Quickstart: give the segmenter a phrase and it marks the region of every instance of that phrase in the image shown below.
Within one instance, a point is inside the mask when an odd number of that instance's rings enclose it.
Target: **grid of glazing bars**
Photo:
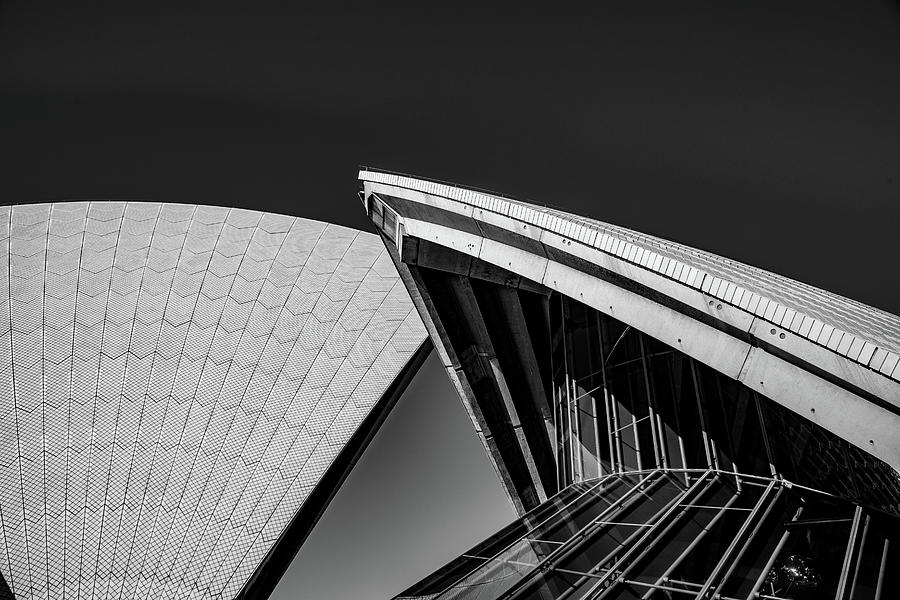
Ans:
[[[900,494],[896,475],[890,467],[798,415],[650,337],[572,299],[553,294],[550,299],[550,360],[555,412],[551,436],[555,440],[559,494],[406,592],[400,597],[481,600],[614,598],[618,599],[681,598],[732,600],[878,599],[900,598],[900,573],[888,567],[900,561]]]
[[[305,219],[226,208],[129,202],[85,202],[0,208],[0,535],[0,570],[17,598],[91,598],[234,597],[350,436],[427,335],[378,236]]]
[[[550,303],[551,341],[555,443],[558,487],[612,473],[659,469],[674,471],[686,469],[720,470],[749,475],[782,478],[900,516],[900,482],[892,468],[872,456],[782,406],[647,335],[570,298],[554,295]]]
[[[437,578],[399,598],[455,600],[594,599],[694,598],[788,600],[828,598],[886,600],[900,592],[900,575],[887,567],[896,563],[900,529],[894,519],[818,492],[773,479],[737,476],[730,472],[689,470],[676,473],[655,470],[609,475],[594,481],[575,483],[442,570],[447,576]],[[463,563],[470,571],[457,578]]]

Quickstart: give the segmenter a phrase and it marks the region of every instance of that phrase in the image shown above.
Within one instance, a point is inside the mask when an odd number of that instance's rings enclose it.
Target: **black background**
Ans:
[[[315,9],[302,2],[53,2],[0,0],[0,204],[78,199],[138,199],[235,206],[287,213],[369,229],[356,197],[356,168],[361,163],[484,187],[543,202],[730,256],[900,313],[898,230],[900,222],[900,11],[895,3],[861,0],[842,2],[602,2],[589,8],[550,3],[531,10],[444,3],[322,3]],[[423,371],[346,483],[272,597],[389,597],[513,518],[485,456],[439,365]]]
[[[266,3],[5,2],[0,4],[0,203],[16,203],[68,199],[140,199],[249,207],[368,228],[355,196],[358,163],[480,186],[547,203],[737,258],[900,314],[897,241],[900,218],[900,9],[888,2],[611,2],[585,8],[553,3],[534,9],[421,3],[402,5],[329,3],[313,9],[300,2]]]

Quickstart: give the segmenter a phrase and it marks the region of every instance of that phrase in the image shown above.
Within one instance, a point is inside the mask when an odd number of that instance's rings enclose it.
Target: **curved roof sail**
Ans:
[[[270,590],[408,378],[430,348],[423,327],[378,236],[307,219],[218,207],[128,202],[75,202],[0,208],[0,561],[0,572],[14,597],[224,598]]]
[[[556,426],[552,377],[542,375],[555,365],[541,363],[547,351],[536,342],[553,336],[540,323],[548,311],[528,308],[535,298],[565,297],[639,331],[793,412],[813,425],[888,465],[899,482],[900,458],[900,317],[853,300],[731,259],[590,218],[465,187],[405,175],[363,168],[359,173],[363,199],[370,216],[379,227],[446,366],[460,393],[507,489],[520,512],[544,500],[561,486],[546,471],[556,467],[553,444],[546,441]],[[531,345],[535,351],[511,361],[509,338]],[[519,384],[520,373],[542,373],[529,385]],[[482,372],[489,372],[495,387],[481,386]],[[535,401],[526,404],[519,399],[530,395]]]

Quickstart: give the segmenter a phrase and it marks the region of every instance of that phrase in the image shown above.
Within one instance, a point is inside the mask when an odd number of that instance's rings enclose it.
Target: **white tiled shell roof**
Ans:
[[[241,588],[349,437],[426,337],[426,332],[378,236],[306,219],[217,207],[121,202],[85,202],[0,207],[0,571],[17,598],[231,598]]]

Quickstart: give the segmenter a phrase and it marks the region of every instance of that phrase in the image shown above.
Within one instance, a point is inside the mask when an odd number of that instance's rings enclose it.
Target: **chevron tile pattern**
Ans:
[[[427,335],[378,236],[306,219],[217,207],[121,202],[92,202],[0,207],[0,476],[0,570],[16,598],[232,598],[239,591],[349,437]]]

